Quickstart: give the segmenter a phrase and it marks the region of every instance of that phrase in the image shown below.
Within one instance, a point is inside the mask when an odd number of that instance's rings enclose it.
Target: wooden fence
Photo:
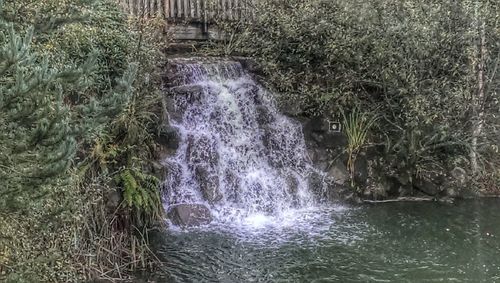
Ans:
[[[244,19],[252,17],[252,4],[254,0],[118,0],[126,12],[135,16],[148,18],[158,16],[165,18],[167,20],[178,21],[201,22],[208,22],[216,18],[220,18],[226,20],[235,20]]]

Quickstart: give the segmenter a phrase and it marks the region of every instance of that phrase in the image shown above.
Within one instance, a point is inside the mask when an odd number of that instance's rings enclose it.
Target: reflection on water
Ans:
[[[457,202],[454,206],[435,203],[405,203],[347,208],[322,209],[296,212],[288,218],[271,220],[263,216],[254,216],[245,223],[229,224],[219,223],[206,227],[184,231],[170,231],[156,249],[166,264],[166,269],[152,277],[160,282],[319,282],[500,282],[500,245],[499,200]]]

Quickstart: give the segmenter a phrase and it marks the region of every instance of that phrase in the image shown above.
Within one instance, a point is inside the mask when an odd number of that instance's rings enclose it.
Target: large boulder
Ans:
[[[174,151],[178,149],[180,144],[181,138],[178,132],[174,127],[166,125],[165,125],[163,126],[162,126],[159,132],[157,139],[158,143],[164,147],[168,150],[172,150]]]
[[[170,207],[167,214],[168,217],[174,225],[185,227],[192,227],[210,224],[209,223],[213,220],[212,215],[208,207],[202,204],[178,204]]]
[[[443,187],[442,186],[444,182],[444,178],[442,175],[436,174],[429,174],[426,176],[421,176],[415,180],[413,184],[415,188],[427,195],[433,196],[437,196],[439,194],[443,191]]]

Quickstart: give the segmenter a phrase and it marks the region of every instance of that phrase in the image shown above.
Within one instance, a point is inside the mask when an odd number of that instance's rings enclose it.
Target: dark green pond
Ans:
[[[249,222],[232,225],[220,223],[207,227],[186,231],[172,231],[165,235],[162,244],[156,249],[167,265],[163,273],[153,277],[159,282],[246,282],[250,281],[267,282],[500,282],[500,200],[487,200],[458,202],[454,204],[426,203],[397,203],[358,207],[340,207],[298,212],[287,219],[262,219],[258,217]]]

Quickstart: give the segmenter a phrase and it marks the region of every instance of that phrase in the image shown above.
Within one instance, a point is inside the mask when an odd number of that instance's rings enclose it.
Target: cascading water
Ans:
[[[170,124],[177,129],[180,147],[170,146],[177,151],[164,160],[168,170],[164,193],[165,207],[170,212],[186,205],[187,209],[179,212],[184,218],[200,212],[191,207],[202,207],[213,216],[212,224],[193,229],[178,229],[174,226],[160,236],[153,250],[165,264],[162,269],[146,281],[159,282],[439,282],[500,282],[500,270],[498,258],[500,228],[497,224],[499,200],[488,200],[479,206],[477,202],[458,202],[454,205],[443,205],[437,202],[413,203],[397,203],[349,208],[328,204],[323,206],[319,203],[325,192],[332,193],[335,187],[324,190],[325,182],[321,179],[322,175],[314,170],[306,152],[301,126],[278,112],[271,95],[243,71],[239,63],[229,62],[200,64],[190,60],[177,62],[168,68],[169,94],[166,98]],[[471,208],[480,217],[470,217]],[[175,133],[167,126],[169,134]]]
[[[167,158],[164,162],[168,169],[168,175],[164,185],[164,198],[166,209],[173,205],[183,203],[192,203],[203,204],[210,208],[215,221],[229,223],[261,221],[267,217],[280,217],[298,209],[304,209],[316,206],[316,199],[308,177],[315,171],[308,156],[300,123],[294,121],[279,113],[270,93],[245,72],[240,63],[234,62],[202,63],[187,60],[176,63],[174,84],[169,91],[172,106],[169,115],[170,124],[177,129],[180,136],[180,146],[174,155]]]

